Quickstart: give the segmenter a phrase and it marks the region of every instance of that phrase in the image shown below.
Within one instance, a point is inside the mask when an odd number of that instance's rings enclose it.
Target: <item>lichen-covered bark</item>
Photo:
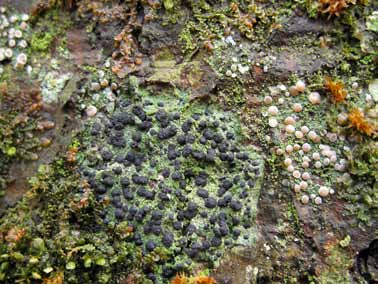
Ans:
[[[286,1],[183,1],[179,0],[117,1],[0,1],[0,283],[353,283],[377,283],[378,176],[377,131],[378,74],[377,69],[377,6],[375,2],[334,0]]]

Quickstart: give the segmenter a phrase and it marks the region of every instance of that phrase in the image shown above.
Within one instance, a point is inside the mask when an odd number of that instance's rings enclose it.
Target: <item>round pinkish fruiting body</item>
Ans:
[[[294,166],[293,165],[289,165],[287,168],[288,173],[289,172],[293,172],[294,170]]]
[[[297,86],[292,86],[289,88],[289,92],[292,96],[296,96],[300,93],[299,92],[296,87]]]
[[[320,160],[320,154],[318,152],[314,152],[312,155],[312,158],[315,160]]]
[[[294,187],[293,186],[295,192],[298,193],[300,192],[300,185],[299,184],[295,184]]]
[[[273,118],[269,118],[268,123],[269,126],[273,128],[277,127],[278,126],[278,122],[277,119]]]
[[[277,107],[275,106],[270,106],[268,109],[269,116],[270,115],[274,116],[278,115],[278,111],[279,112]]]
[[[308,204],[309,200],[309,196],[307,195],[303,195],[301,198],[301,202],[304,204]]]
[[[293,106],[293,110],[298,113],[299,111],[300,113],[303,109],[302,105],[299,103],[295,103]]]
[[[300,81],[297,81],[295,87],[298,92],[304,92],[305,90],[306,85],[305,84],[302,80],[298,80]]]
[[[285,127],[285,131],[290,134],[294,133],[295,131],[295,127],[292,125],[288,125]]]
[[[281,149],[277,149],[276,152],[277,155],[283,155],[284,153],[285,152]]]
[[[310,180],[311,177],[309,173],[308,172],[304,172],[302,175],[302,179],[305,180]]]
[[[97,108],[95,106],[91,105],[87,107],[86,112],[87,116],[89,117],[93,117],[95,116],[97,112]]]
[[[310,131],[308,127],[307,126],[303,126],[302,125],[301,130],[304,134],[306,134]]]
[[[289,116],[285,118],[284,123],[288,125],[294,125],[295,121],[295,119],[291,116]]]
[[[301,139],[305,136],[304,135],[302,131],[295,131],[295,134],[296,138]]]
[[[304,143],[302,146],[302,150],[305,152],[309,152],[311,149],[311,145],[307,143]]]
[[[318,193],[321,197],[325,197],[328,196],[329,192],[330,191],[328,187],[324,186],[322,186],[318,189]]]
[[[322,204],[322,198],[318,196],[314,199],[315,204],[318,205]]]
[[[317,136],[318,136],[315,131],[311,131],[308,133],[308,137],[312,140],[314,140],[312,141],[316,140]]]
[[[302,163],[302,167],[306,169],[307,168],[309,168],[309,162],[305,161],[303,162]]]
[[[287,167],[288,166],[292,164],[292,160],[290,158],[286,158],[284,161],[284,163]]]
[[[317,92],[311,92],[308,97],[308,98],[312,105],[313,104],[320,104],[321,98],[319,93]]]
[[[301,181],[299,185],[300,187],[300,189],[305,190],[308,188],[308,183],[305,181]]]
[[[301,177],[301,173],[297,170],[296,170],[294,171],[293,172],[293,177],[299,179]]]
[[[264,99],[264,103],[267,104],[271,104],[273,100],[271,96],[265,96]]]
[[[292,145],[287,145],[286,148],[285,147],[287,153],[292,153],[294,149]]]

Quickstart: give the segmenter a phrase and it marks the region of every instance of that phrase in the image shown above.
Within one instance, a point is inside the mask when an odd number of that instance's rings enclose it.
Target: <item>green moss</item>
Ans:
[[[350,235],[347,235],[344,239],[339,241],[340,246],[344,248],[348,247],[350,245],[351,239]]]
[[[48,50],[51,44],[55,38],[55,35],[51,33],[33,33],[31,40],[31,47],[33,50],[42,52]]]
[[[173,0],[163,0],[164,7],[166,10],[170,10],[174,7],[175,3],[175,1]]]
[[[147,81],[152,82],[156,82],[171,83],[175,84],[179,83],[181,76],[182,71],[186,64],[184,63],[176,65],[175,66],[175,61],[157,61],[159,62],[155,62],[155,65],[159,66],[154,73],[147,80]]]
[[[353,264],[353,257],[349,256],[348,252],[336,245],[336,246],[332,247],[325,261],[327,265],[326,269],[322,272],[320,276],[315,279],[321,284],[345,283],[350,283],[351,277],[349,270]]]
[[[164,0],[163,2],[163,6],[165,10],[165,13],[163,17],[163,25],[174,24],[175,24],[180,21],[180,20],[184,15],[184,11],[180,8],[181,6],[181,1],[179,0]]]
[[[228,107],[237,106],[242,106],[245,102],[245,93],[246,91],[242,83],[243,82],[237,81],[226,80],[224,87],[219,91],[218,96],[219,101],[223,104]]]
[[[287,215],[289,221],[292,225],[294,230],[298,235],[298,236],[303,237],[304,235],[304,234],[299,218],[298,213],[293,203],[291,202],[288,204]]]
[[[179,36],[180,41],[183,43],[183,48],[184,52],[191,51],[195,50],[195,49],[197,45],[195,42],[193,35],[192,37],[191,28],[195,24],[187,24],[186,26],[181,32]]]
[[[52,46],[54,41],[58,41],[58,45],[64,43],[65,32],[72,24],[68,14],[66,14],[60,9],[54,9],[50,10],[42,16],[37,20],[35,25],[33,28],[33,32],[31,36],[30,45],[32,53],[33,52],[46,54]]]
[[[7,150],[6,148],[6,154],[9,156],[15,156],[17,151],[16,147],[12,146],[10,146],[10,148],[9,146]]]

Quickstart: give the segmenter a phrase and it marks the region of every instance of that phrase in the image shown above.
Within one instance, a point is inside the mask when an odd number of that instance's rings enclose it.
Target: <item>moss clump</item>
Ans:
[[[65,41],[59,38],[65,35],[65,31],[72,25],[72,23],[68,15],[66,14],[60,9],[55,8],[48,11],[39,18],[36,22],[33,28],[33,32],[31,36],[30,44],[32,52],[45,53],[49,51],[53,44],[53,43],[56,40],[64,45]]]
[[[350,283],[351,279],[351,274],[347,271],[352,267],[353,263],[353,258],[350,256],[348,251],[344,249],[336,243],[331,245],[330,249],[326,252],[328,252],[327,256],[325,260],[326,266],[321,273],[319,277],[316,277],[318,283],[326,284],[341,283]]]
[[[52,43],[56,36],[57,35],[55,35],[51,33],[33,33],[31,40],[31,48],[35,51],[43,52],[47,51]]]

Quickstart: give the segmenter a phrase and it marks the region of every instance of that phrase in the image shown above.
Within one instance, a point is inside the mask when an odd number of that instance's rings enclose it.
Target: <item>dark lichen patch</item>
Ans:
[[[113,114],[96,119],[88,124],[88,135],[85,139],[86,159],[81,160],[81,172],[86,175],[98,201],[103,202],[109,200],[110,204],[103,210],[104,221],[109,224],[127,221],[139,236],[134,242],[146,252],[162,247],[168,248],[172,253],[165,264],[175,271],[183,270],[176,267],[180,262],[188,271],[192,267],[189,263],[208,262],[213,263],[219,258],[226,247],[250,244],[254,242],[254,219],[260,183],[263,171],[263,162],[259,156],[247,146],[243,146],[240,127],[232,114],[218,111],[216,107],[197,104],[188,104],[186,95],[181,98],[148,96],[130,98],[123,96],[118,98],[117,106]]]

